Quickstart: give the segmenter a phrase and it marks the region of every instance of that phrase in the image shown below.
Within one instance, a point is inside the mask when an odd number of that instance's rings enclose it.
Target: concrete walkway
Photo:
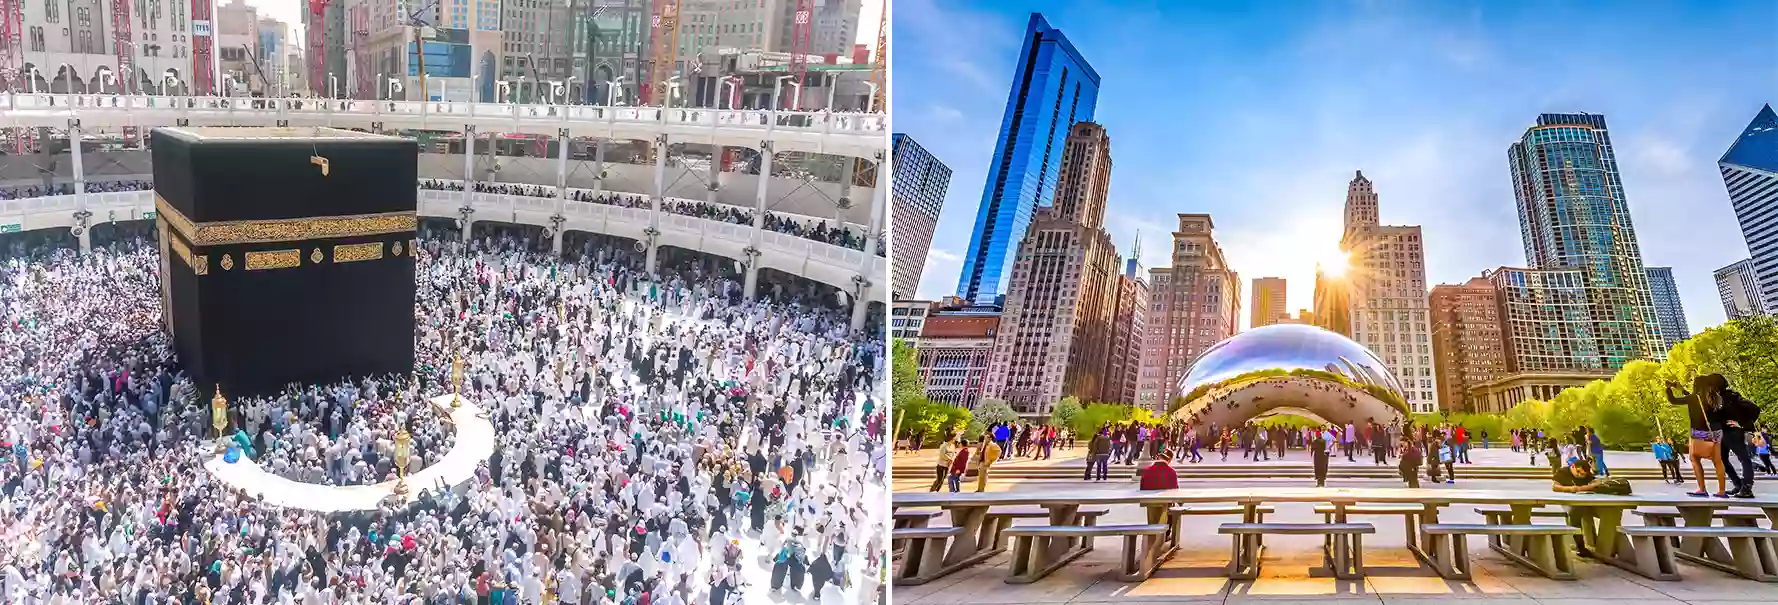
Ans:
[[[1478,442],[1470,451],[1470,460],[1478,466],[1523,467],[1529,466],[1547,467],[1547,458],[1540,454],[1534,458],[1523,452],[1513,452],[1509,447],[1499,444],[1484,450]],[[1086,443],[1081,440],[1073,449],[1054,449],[1051,459],[1007,458],[995,464],[995,468],[1029,468],[1058,466],[1079,468],[1085,464]],[[1308,452],[1301,449],[1289,449],[1283,459],[1273,456],[1271,460],[1250,461],[1243,459],[1240,450],[1232,448],[1226,461],[1217,453],[1203,449],[1203,464],[1258,465],[1305,465],[1311,462]],[[1606,451],[1606,463],[1609,468],[1638,468],[1659,469],[1650,452]],[[893,466],[905,468],[909,466],[926,467],[936,463],[937,447],[933,445],[923,448],[921,452],[896,451],[892,460]],[[1354,451],[1354,462],[1348,462],[1343,454],[1332,458],[1330,465],[1373,466],[1368,452]],[[1182,469],[1190,468],[1191,463],[1182,463],[1178,465]]]

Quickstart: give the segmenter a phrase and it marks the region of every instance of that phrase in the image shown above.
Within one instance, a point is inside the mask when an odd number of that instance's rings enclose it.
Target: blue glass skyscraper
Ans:
[[[1016,251],[1036,207],[1051,204],[1062,160],[1062,146],[1074,122],[1093,120],[1100,77],[1060,31],[1050,26],[1040,14],[1032,13],[1023,40],[996,147],[956,292],[957,296],[982,304],[996,304],[998,296],[1006,291]]]

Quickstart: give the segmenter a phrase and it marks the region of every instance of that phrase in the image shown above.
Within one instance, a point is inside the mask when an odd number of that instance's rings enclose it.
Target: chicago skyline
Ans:
[[[1228,22],[1199,7],[1168,7],[1130,27],[1113,27],[1093,10],[1046,6],[1046,20],[1064,31],[1084,55],[1098,58],[1107,102],[1099,104],[1094,117],[1120,136],[1120,164],[1105,225],[1118,242],[1142,232],[1171,231],[1177,212],[1212,213],[1231,268],[1246,274],[1284,277],[1301,285],[1289,292],[1288,308],[1310,307],[1315,258],[1337,241],[1321,227],[1341,216],[1329,191],[1360,169],[1389,189],[1391,222],[1423,226],[1428,282],[1460,283],[1489,266],[1524,266],[1510,178],[1500,170],[1500,152],[1538,113],[1585,111],[1610,115],[1629,209],[1634,215],[1642,253],[1650,262],[1672,266],[1693,329],[1722,322],[1719,299],[1708,273],[1746,254],[1732,237],[1698,238],[1696,232],[1731,233],[1736,227],[1714,162],[1770,93],[1739,75],[1765,64],[1758,49],[1728,42],[1736,35],[1755,35],[1728,4],[1705,12],[1669,8],[1605,16],[1566,7],[1501,6],[1482,25],[1453,25],[1463,11],[1446,6],[1342,7],[1307,19],[1278,7],[1254,16],[1276,26],[1262,31],[1255,22]],[[955,169],[960,183],[984,178],[1000,104],[1028,13],[996,5],[961,3],[899,5],[897,39],[909,51],[897,56],[898,130],[945,134],[924,143]],[[967,238],[979,199],[951,200],[952,213],[941,218],[920,298],[952,293],[964,250],[942,244]],[[1177,73],[1157,79],[1142,61],[1107,62],[1107,56],[1174,56],[1160,40],[1179,40],[1157,24],[1199,20],[1223,23],[1226,33],[1190,39],[1191,57]],[[1601,51],[1597,57],[1545,52],[1524,26],[1587,14],[1588,27],[1567,34]],[[1723,35],[1677,37],[1671,44],[1635,45],[1611,32],[1673,22],[1704,23]],[[1165,238],[1144,238],[1144,258],[1167,257]],[[1379,78],[1376,65],[1405,78]],[[1315,44],[1352,33],[1335,47]],[[1530,75],[1514,66],[1541,65]],[[965,36],[956,23],[973,24]]]

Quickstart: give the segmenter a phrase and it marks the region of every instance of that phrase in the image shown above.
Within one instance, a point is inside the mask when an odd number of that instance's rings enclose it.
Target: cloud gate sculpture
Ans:
[[[1238,425],[1273,410],[1288,413],[1303,411],[1333,423],[1389,422],[1406,417],[1408,409],[1399,384],[1379,357],[1363,346],[1335,332],[1308,325],[1280,324],[1249,330],[1211,346],[1196,360],[1178,387],[1187,402],[1172,414],[1172,420],[1203,427]]]

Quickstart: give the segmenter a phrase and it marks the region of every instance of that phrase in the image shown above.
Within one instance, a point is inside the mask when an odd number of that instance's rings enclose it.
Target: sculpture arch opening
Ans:
[[[1297,412],[1337,424],[1375,422],[1385,424],[1406,418],[1409,410],[1396,379],[1376,355],[1358,343],[1336,333],[1313,326],[1285,324],[1259,328],[1238,334],[1207,349],[1194,363],[1178,386],[1187,403],[1171,414],[1171,420],[1199,427],[1239,426],[1247,421],[1274,413]]]

